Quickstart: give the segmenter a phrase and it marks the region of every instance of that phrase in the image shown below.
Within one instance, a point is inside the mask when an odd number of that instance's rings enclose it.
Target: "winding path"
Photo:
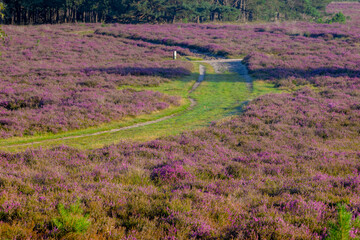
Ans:
[[[252,90],[252,79],[249,75],[248,71],[244,64],[242,63],[242,59],[210,59],[212,60],[194,61],[200,63],[207,63],[211,65],[214,69],[217,74],[228,72],[235,72],[239,74],[246,82],[249,90]],[[136,124],[130,126],[114,129],[88,134],[84,134],[65,137],[58,138],[48,139],[21,144],[8,145],[11,147],[16,147],[29,146],[35,144],[40,144],[45,142],[54,141],[59,141],[64,140],[81,138],[86,137],[95,136],[108,133],[113,133],[125,130],[141,127],[157,123],[173,118],[182,113],[176,113],[171,115],[154,120]],[[199,75],[198,79],[194,84],[189,92],[190,93],[194,92],[200,85],[204,81],[206,72],[205,66],[200,64],[199,67]],[[188,110],[191,110],[197,103],[195,99],[188,97],[191,103]]]
[[[214,69],[217,74],[225,72],[233,72],[237,73],[244,79],[247,84],[248,89],[249,89],[251,93],[253,89],[253,80],[251,76],[250,76],[247,68],[242,62],[243,59],[212,59],[214,60],[210,60],[196,61],[194,62],[203,63],[207,63],[211,65]]]

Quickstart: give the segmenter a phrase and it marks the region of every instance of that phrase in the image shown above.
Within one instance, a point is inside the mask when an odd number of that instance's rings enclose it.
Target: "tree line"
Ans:
[[[241,21],[245,22],[259,20],[271,21],[310,18],[314,18],[319,17],[327,5],[332,0],[1,0],[5,5],[4,17],[3,23],[10,24],[22,24],[65,23],[84,22],[88,23],[107,22],[134,23],[147,23],[145,22],[158,23],[191,22],[222,21]]]
[[[4,17],[5,16],[3,12],[4,10],[4,5],[1,1],[0,4],[0,20],[1,22]],[[5,42],[5,37],[6,35],[4,31],[2,29],[0,25],[0,38],[1,44],[4,40]],[[1,57],[1,52],[0,55]]]

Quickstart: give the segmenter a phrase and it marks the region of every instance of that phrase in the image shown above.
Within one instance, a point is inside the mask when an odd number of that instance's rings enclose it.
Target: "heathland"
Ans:
[[[360,189],[360,3],[330,3],[327,12],[341,12],[351,17],[346,24],[322,24],[303,22],[240,24],[165,24],[161,25],[81,24],[2,27],[8,36],[4,45],[0,47],[0,147],[0,239],[326,239],[355,239],[359,237]],[[210,56],[214,58],[242,58],[253,80],[251,89],[244,78],[231,70],[219,73],[212,65],[191,61]],[[83,139],[51,142],[56,138],[111,129],[156,119],[173,114],[177,116],[163,122],[129,131]],[[205,65],[207,73],[204,80],[195,91],[188,93],[199,76],[199,64]],[[18,146],[22,144],[46,139],[31,148]],[[172,61],[171,56],[175,49],[181,57]],[[196,99],[197,105],[190,107],[190,98]],[[342,231],[344,238],[337,238],[336,234]]]

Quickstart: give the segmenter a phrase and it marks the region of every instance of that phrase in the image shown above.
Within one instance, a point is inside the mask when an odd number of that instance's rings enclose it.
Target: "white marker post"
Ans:
[[[173,54],[173,59],[176,60],[177,56],[177,51],[174,51]]]

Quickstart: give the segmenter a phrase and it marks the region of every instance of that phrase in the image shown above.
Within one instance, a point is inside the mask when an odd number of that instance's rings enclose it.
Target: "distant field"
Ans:
[[[132,91],[127,89],[119,90],[119,86],[127,85],[136,86],[154,86],[191,73],[192,63],[171,61],[171,47],[148,44],[144,42],[93,35],[92,27],[80,26],[54,26],[4,27],[9,37],[4,46],[0,46],[1,57],[0,74],[1,83],[0,92],[0,138],[8,138],[16,136],[29,136],[42,133],[55,133],[96,126],[103,123],[122,120],[127,117],[147,114],[165,109],[171,106],[179,106],[180,98],[149,91]],[[179,52],[190,53],[187,49],[176,48]]]
[[[327,11],[341,11],[352,18],[345,24],[321,24],[302,22],[237,25],[186,24],[168,25],[63,25],[55,26],[3,27],[12,38],[1,50],[2,54],[0,69],[0,127],[1,131],[0,176],[0,239],[259,239],[358,239],[360,235],[360,152],[360,3],[331,3]],[[232,58],[242,57],[254,80],[254,91],[250,91],[237,75],[229,73],[217,74],[207,65],[208,76],[195,92],[187,94],[197,77],[197,63],[170,60],[173,48],[195,60],[202,53]],[[56,135],[54,128],[66,135],[78,131],[95,131],[165,116],[174,112],[180,113],[176,117],[153,125],[101,136],[60,142],[48,142],[35,145],[40,148],[5,147],[6,144],[28,141],[33,137],[50,139]],[[197,100],[198,105],[189,110],[188,96]],[[106,112],[113,107],[119,109],[116,116]],[[40,105],[34,103],[37,98],[46,100]]]
[[[261,94],[277,91],[271,83],[256,80],[253,94],[249,92],[244,81],[234,73],[213,74],[211,66],[207,66],[207,78],[197,91],[191,94],[199,103],[189,112],[189,90],[198,78],[198,64],[191,63],[184,58],[197,59],[187,48],[175,47],[138,40],[93,34],[97,25],[61,26],[51,28],[44,26],[28,27],[29,31],[24,31],[25,27],[8,27],[7,32],[10,38],[3,48],[2,83],[0,108],[3,114],[0,119],[0,134],[4,137],[0,142],[0,149],[8,151],[19,150],[38,146],[47,147],[64,144],[85,149],[99,148],[107,144],[117,143],[123,140],[150,140],[162,136],[175,135],[187,130],[191,130],[207,126],[213,121],[219,120],[238,110],[243,103]],[[177,117],[163,122],[135,129],[73,139],[63,140],[60,138],[90,134],[133,125],[137,123],[155,120],[177,113]],[[172,50],[177,50],[181,60],[171,62]],[[101,44],[102,41],[107,41],[108,45]]]
[[[188,101],[181,106],[162,111],[156,114],[146,115],[116,123],[106,124],[97,128],[90,128],[86,130],[72,131],[67,133],[35,136],[22,138],[12,138],[0,141],[0,149],[9,151],[26,149],[30,145],[20,145],[28,142],[32,142],[43,141],[43,142],[31,144],[31,148],[39,146],[46,147],[64,144],[68,146],[72,146],[84,149],[89,149],[98,148],[108,144],[117,143],[124,140],[134,140],[141,141],[154,139],[158,137],[178,134],[184,131],[200,128],[210,125],[210,123],[235,114],[239,114],[245,102],[260,95],[273,92],[281,92],[273,86],[275,85],[261,81],[254,81],[254,89],[251,93],[247,88],[246,83],[235,73],[215,74],[210,65],[207,65],[207,74],[205,80],[196,91],[189,95],[188,91],[198,77],[196,73],[188,77],[178,80],[174,80],[168,83],[164,83],[159,86],[151,87],[122,87],[119,89],[126,89],[130,88],[139,91],[151,91],[164,93],[173,96],[182,96],[185,102],[189,96],[195,99],[198,103],[190,110]],[[85,134],[118,128],[125,126],[130,126],[136,123],[148,121],[155,119],[174,113],[178,112],[178,115],[168,120],[146,126],[121,131],[113,133],[109,133],[93,136],[64,140],[56,140],[57,138]],[[197,63],[195,68],[199,68]]]

